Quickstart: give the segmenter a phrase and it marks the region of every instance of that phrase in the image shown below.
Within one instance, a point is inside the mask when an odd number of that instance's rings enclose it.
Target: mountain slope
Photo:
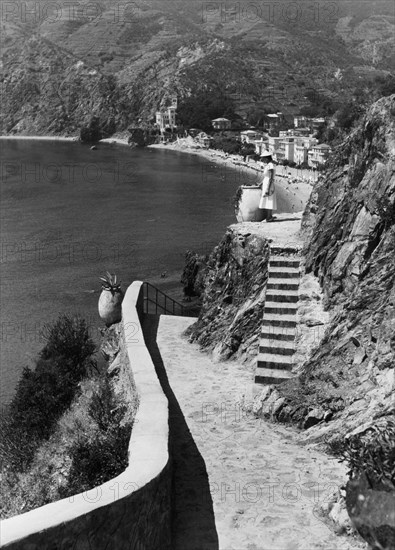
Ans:
[[[270,8],[249,3],[219,4],[171,0],[115,4],[106,0],[97,3],[51,4],[43,6],[31,0],[7,8],[1,24],[2,57],[2,133],[74,133],[94,115],[101,117],[107,126],[121,130],[142,120],[151,121],[155,111],[167,97],[176,94],[181,99],[197,89],[211,88],[232,98],[239,113],[243,115],[253,106],[276,108],[292,113],[309,104],[305,94],[309,90],[318,90],[332,99],[343,99],[362,77],[385,73],[392,68],[390,40],[394,27],[391,3],[384,0],[371,6],[344,1],[334,4],[312,2],[299,5],[285,2]]]

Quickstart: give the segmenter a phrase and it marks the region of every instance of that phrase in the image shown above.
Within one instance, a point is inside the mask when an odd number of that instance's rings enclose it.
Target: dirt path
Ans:
[[[297,435],[293,430],[258,420],[242,411],[241,401],[252,397],[252,372],[234,362],[214,363],[194,345],[181,338],[181,333],[195,320],[187,318],[160,316],[157,343],[171,390],[178,403],[178,423],[183,422],[187,425],[176,433],[176,458],[175,493],[176,517],[174,550],[206,550],[218,548],[222,550],[348,550],[362,547],[350,537],[337,535],[316,515],[318,503],[326,500],[346,479],[344,466],[311,447],[303,447],[298,444]],[[173,420],[177,415],[171,403],[170,409]],[[210,505],[215,524],[210,517]]]

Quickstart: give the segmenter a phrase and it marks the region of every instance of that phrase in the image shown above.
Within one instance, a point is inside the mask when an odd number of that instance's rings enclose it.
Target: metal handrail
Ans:
[[[148,314],[148,303],[151,303],[155,305],[155,314],[158,314],[158,308],[166,314],[170,314],[174,315],[178,314],[182,316],[188,315],[186,308],[182,304],[170,297],[166,294],[150,283],[144,281],[143,286],[144,312]],[[155,292],[155,297],[153,300],[149,295],[149,291],[151,289]],[[158,295],[164,297],[164,305],[161,304],[158,299]],[[167,301],[170,301],[170,307],[167,306]],[[179,313],[176,313],[176,308],[179,308]]]

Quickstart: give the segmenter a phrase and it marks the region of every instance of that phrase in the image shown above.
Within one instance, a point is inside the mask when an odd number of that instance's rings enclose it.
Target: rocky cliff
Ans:
[[[278,387],[270,399],[277,419],[296,422],[305,427],[318,423],[316,427],[309,430],[309,437],[334,437],[355,429],[362,429],[379,418],[394,415],[395,363],[395,134],[395,95],[380,100],[373,104],[358,126],[338,149],[325,176],[315,188],[304,214],[302,225],[306,240],[305,253],[305,270],[318,277],[325,296],[324,302],[331,318],[323,340],[303,366],[299,377]],[[270,393],[268,389],[264,403]]]
[[[248,361],[254,360],[257,346],[257,340],[263,313],[266,284],[268,273],[269,243],[267,239],[255,233],[246,232],[242,234],[233,228],[229,228],[221,242],[213,251],[205,265],[200,265],[200,269],[194,274],[198,279],[198,287],[203,288],[201,313],[197,322],[191,326],[187,333],[191,341],[196,341],[204,348],[211,351],[217,360],[226,359],[232,356]]]
[[[302,231],[305,242],[303,253],[304,271],[298,316],[302,325],[306,310],[317,311],[317,296],[309,296],[304,289],[312,285],[311,281],[319,281],[324,298],[325,316],[329,318],[325,332],[318,341],[309,341],[309,348],[299,355],[297,377],[278,386],[267,387],[255,404],[255,412],[310,429],[306,433],[311,438],[332,438],[394,414],[395,334],[395,95],[375,102],[344,143],[336,150],[326,173],[315,186],[302,220]],[[191,338],[212,351],[220,358],[233,356],[252,359],[257,352],[256,338],[259,331],[264,302],[264,290],[267,274],[268,240],[247,234],[238,242],[240,235],[232,228],[214,251],[204,273],[203,309],[200,319],[191,329]]]

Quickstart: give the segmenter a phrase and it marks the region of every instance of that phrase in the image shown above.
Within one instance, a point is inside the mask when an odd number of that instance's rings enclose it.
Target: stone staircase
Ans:
[[[271,252],[264,313],[260,338],[255,377],[255,382],[259,384],[274,384],[282,382],[292,377],[293,357],[295,350],[294,344],[297,322],[296,318],[298,299],[299,279],[300,275],[299,266],[300,262],[298,256],[282,255]]]

